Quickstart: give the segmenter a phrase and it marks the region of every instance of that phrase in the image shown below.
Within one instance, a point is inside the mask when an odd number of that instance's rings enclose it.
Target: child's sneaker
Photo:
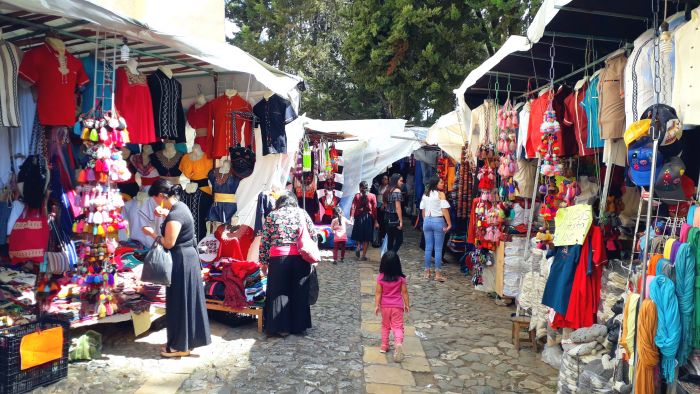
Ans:
[[[333,260],[332,264],[335,265],[337,265],[337,260]]]
[[[387,353],[389,350],[389,346],[387,345],[388,346],[384,346],[380,347],[380,353]]]
[[[393,358],[394,362],[399,363],[404,360],[404,355],[402,347],[402,345],[396,345]]]

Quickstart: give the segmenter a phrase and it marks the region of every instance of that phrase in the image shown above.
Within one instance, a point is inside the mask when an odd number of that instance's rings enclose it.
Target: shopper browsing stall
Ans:
[[[450,205],[447,201],[443,191],[444,183],[439,177],[433,177],[430,180],[420,204],[423,217],[423,231],[425,238],[425,278],[429,280],[433,273],[431,270],[431,257],[434,251],[435,258],[434,263],[435,270],[434,273],[436,280],[443,282],[445,279],[441,272],[442,258],[442,251],[445,234],[452,228],[449,210]]]
[[[173,260],[171,284],[166,290],[166,308],[167,342],[161,353],[162,357],[176,357],[189,356],[191,350],[211,343],[209,323],[206,307],[198,255],[195,246],[195,228],[191,213],[186,206],[178,201],[178,197],[182,190],[181,185],[175,185],[164,179],[158,179],[149,190],[149,194],[159,206],[154,210],[157,216],[165,218],[162,227],[163,236],[160,241],[165,248],[169,250]],[[145,228],[144,232],[156,239],[156,234],[153,228]]]
[[[366,256],[369,244],[372,240],[373,236],[373,228],[379,228],[377,220],[377,208],[376,196],[368,191],[368,182],[362,181],[359,186],[360,190],[353,199],[350,215],[354,222],[353,231],[351,237],[352,240],[358,243],[356,250],[356,256],[362,261],[367,261]]]

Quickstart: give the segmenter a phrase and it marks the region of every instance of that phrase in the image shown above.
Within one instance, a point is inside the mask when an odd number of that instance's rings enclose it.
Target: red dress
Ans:
[[[49,44],[45,43],[25,53],[19,68],[19,76],[36,86],[38,95],[37,104],[38,115],[40,124],[44,126],[74,126],[76,119],[76,89],[83,87],[88,83],[89,79],[83,67],[82,63],[66,50],[63,54],[59,54]]]
[[[209,103],[205,103],[202,107],[198,108],[193,104],[188,110],[187,115],[187,121],[194,130],[206,129],[207,135],[203,136],[196,136],[194,140],[194,144],[199,144],[203,151],[210,157],[212,157],[213,139],[211,132],[209,129],[209,120],[211,117],[211,112]]]
[[[115,105],[118,112],[126,121],[130,142],[134,144],[149,144],[157,141],[156,137],[151,96],[146,77],[143,73],[137,74],[133,74],[125,68],[119,68],[116,72],[115,101]]]
[[[552,324],[552,328],[567,328],[576,329],[593,325],[596,321],[596,317],[601,297],[601,280],[603,269],[603,265],[607,260],[605,245],[601,228],[592,225],[582,247],[574,278],[566,316],[556,313]]]
[[[250,104],[238,95],[231,97],[224,95],[213,100],[209,103],[211,114],[209,124],[209,134],[213,134],[214,144],[211,157],[216,159],[229,155],[228,148],[242,143],[242,133],[245,137],[245,146],[254,146],[253,134],[250,120],[239,117],[235,118],[236,133],[233,132],[234,124],[233,111],[246,112],[252,112],[252,108]]]

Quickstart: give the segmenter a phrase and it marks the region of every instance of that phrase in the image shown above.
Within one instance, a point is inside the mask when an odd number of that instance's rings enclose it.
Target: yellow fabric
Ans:
[[[25,370],[37,366],[59,359],[63,356],[63,327],[56,327],[46,330],[40,331],[27,335],[22,338],[20,346],[21,370]]]
[[[625,304],[622,321],[622,332],[620,338],[620,345],[624,348],[630,362],[630,366],[635,365],[633,361],[634,353],[634,337],[636,328],[635,319],[635,313],[640,296],[635,293],[630,293]],[[631,366],[628,373],[631,380],[634,376],[634,371]]]
[[[629,146],[631,142],[635,141],[640,138],[648,134],[651,123],[651,119],[642,119],[631,124],[624,134],[624,139],[626,146]]]
[[[453,189],[456,178],[456,172],[455,163],[451,158],[448,165],[446,169],[447,179],[447,190],[450,191]]]
[[[664,247],[663,256],[665,259],[669,259],[670,260],[672,248],[673,245],[676,240],[675,238],[669,238],[666,242]]]
[[[639,325],[638,340],[638,362],[635,380],[635,392],[638,394],[654,394],[654,369],[659,361],[659,352],[654,342],[657,328],[657,309],[655,303],[649,299],[645,299],[642,303],[638,318]]]
[[[144,312],[138,313],[131,312],[132,322],[133,322],[134,334],[135,336],[139,336],[149,330],[151,326],[151,315],[149,310],[145,310]]]
[[[214,200],[215,202],[228,203],[236,203],[236,194],[222,193],[215,193],[214,196]]]
[[[212,159],[211,159],[205,154],[198,160],[194,161],[190,159],[189,154],[183,156],[180,162],[179,168],[182,172],[184,176],[191,180],[207,179],[209,171],[213,168],[214,164]]]

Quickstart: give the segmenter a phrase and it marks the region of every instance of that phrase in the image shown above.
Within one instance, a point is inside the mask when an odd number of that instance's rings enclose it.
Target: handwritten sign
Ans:
[[[592,223],[592,205],[582,204],[573,206],[566,208],[559,208],[554,220],[555,221],[554,246],[564,246],[577,244],[582,245]]]

